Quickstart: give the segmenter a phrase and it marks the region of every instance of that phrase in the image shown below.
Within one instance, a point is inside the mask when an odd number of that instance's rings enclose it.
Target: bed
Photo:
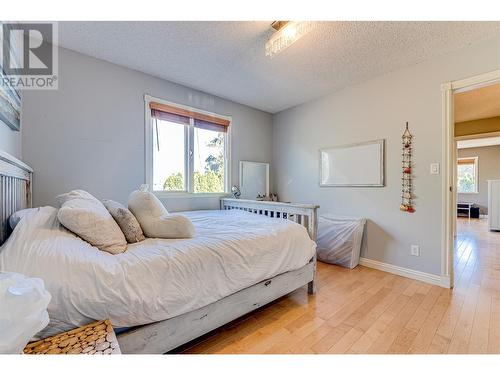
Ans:
[[[24,218],[0,250],[0,269],[19,272],[42,278],[53,297],[49,309],[51,324],[42,334],[49,335],[102,318],[110,318],[117,330],[122,353],[165,353],[305,285],[310,293],[314,293],[316,217],[317,206],[238,200],[223,198],[221,202],[221,210],[185,212],[195,226],[197,233],[195,238],[188,240],[169,240],[149,239],[130,246],[124,254],[114,255],[99,251],[62,227],[56,219],[57,210],[51,207],[43,207]],[[11,212],[31,205],[31,169],[13,158],[1,158],[0,173],[2,193],[2,228],[6,228],[6,221]]]

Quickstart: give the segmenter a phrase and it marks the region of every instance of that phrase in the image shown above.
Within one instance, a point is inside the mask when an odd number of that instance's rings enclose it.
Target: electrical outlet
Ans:
[[[420,249],[418,245],[411,245],[411,255],[414,256],[420,256]]]

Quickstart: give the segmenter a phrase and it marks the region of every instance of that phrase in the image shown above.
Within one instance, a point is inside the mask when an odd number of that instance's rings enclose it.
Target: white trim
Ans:
[[[446,276],[441,276],[427,273],[406,268],[361,257],[358,263],[363,266],[394,274],[416,280],[439,286],[446,288],[450,288],[450,278]]]
[[[194,132],[193,127],[194,121],[191,117],[189,120],[189,126],[184,126],[184,142],[185,152],[188,152],[188,156],[187,159],[185,154],[184,157],[184,167],[185,183],[184,190],[178,193],[192,194],[193,184],[192,175],[188,172],[194,170],[194,157],[193,152],[194,136]],[[177,193],[176,191],[171,193]],[[151,190],[154,192],[154,189]]]
[[[454,81],[449,83],[451,89],[455,92],[463,92],[468,91],[482,87],[487,86],[496,82],[500,80],[500,69],[493,71],[459,80]]]
[[[225,172],[225,187],[224,185],[225,196],[230,196],[231,189],[232,185],[232,178],[231,180],[232,172],[232,149],[231,145],[232,141],[232,126],[229,126],[226,134],[225,141],[224,149],[225,153],[225,162],[226,160],[225,166],[224,174]]]
[[[442,278],[448,278],[452,288],[454,283],[453,267],[454,237],[456,233],[456,202],[457,198],[456,189],[457,182],[456,177],[456,142],[454,135],[453,96],[455,92],[462,92],[489,85],[500,81],[500,69],[460,80],[441,84],[442,98],[442,161],[443,165],[442,186],[442,246],[441,250],[442,268]]]
[[[471,139],[463,140],[458,140],[457,138],[457,148],[460,149],[468,149],[472,148],[485,147],[496,146],[500,145],[500,136],[494,136],[490,137],[479,137]]]
[[[216,117],[228,120],[231,125],[232,120],[232,116],[223,115],[168,101],[146,94],[144,96],[145,124],[144,123],[145,134],[145,182],[148,186],[148,189],[160,198],[219,198],[229,196],[231,185],[231,135],[232,127],[229,126],[225,136],[224,152],[225,150],[224,193],[192,193],[193,184],[190,173],[186,173],[187,183],[187,191],[170,192],[166,191],[153,191],[153,146],[151,112],[149,106],[150,102],[154,102],[167,105],[202,114]],[[185,138],[187,143],[188,149],[192,149],[193,137],[192,120],[191,118],[189,130],[187,128],[187,135]],[[191,155],[186,162],[189,166],[188,170],[193,170],[193,159]]]
[[[455,138],[457,141],[478,139],[485,138],[499,137],[500,135],[500,131],[497,131],[493,132],[481,133],[473,134],[469,135],[457,136]]]
[[[144,134],[145,141],[144,145],[145,149],[145,182],[149,187],[150,191],[152,191],[153,173],[153,143],[152,132],[151,111],[149,107],[149,102],[151,101],[151,97],[147,93],[144,97],[144,105],[145,119],[144,128],[145,136]]]
[[[442,105],[443,109],[442,116],[442,161],[443,165],[442,184],[442,229],[441,252],[441,275],[450,279],[451,286],[453,286],[453,258],[452,258],[454,239],[456,212],[455,194],[453,194],[456,184],[453,180],[455,174],[456,168],[454,168],[455,163],[454,136],[454,126],[446,126],[446,124],[453,123],[453,102],[452,83],[448,82],[441,86],[442,94]],[[451,248],[451,252],[446,251]]]

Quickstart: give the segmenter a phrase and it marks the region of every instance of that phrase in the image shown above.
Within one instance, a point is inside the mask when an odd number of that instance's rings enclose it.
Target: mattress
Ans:
[[[46,288],[53,296],[48,308],[51,322],[42,333],[44,337],[96,320],[109,318],[114,327],[130,327],[168,319],[202,307],[268,278],[303,267],[314,255],[316,245],[309,237],[305,228],[293,222],[235,210],[223,211],[195,211],[182,213],[191,219],[196,229],[196,236],[191,239],[150,239],[134,244],[129,244],[126,252],[114,255],[101,251],[80,239],[60,225],[57,219],[57,208],[43,207],[21,220],[10,237],[0,249],[0,270],[17,272],[44,280]]]

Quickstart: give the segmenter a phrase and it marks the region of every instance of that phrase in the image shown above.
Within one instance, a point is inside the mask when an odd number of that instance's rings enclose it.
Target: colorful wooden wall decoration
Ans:
[[[402,136],[402,146],[403,144],[402,153],[402,192],[400,210],[411,213],[416,212],[413,205],[412,164],[412,139],[413,137],[409,130],[408,126],[408,122],[406,122],[406,127],[404,132]]]

